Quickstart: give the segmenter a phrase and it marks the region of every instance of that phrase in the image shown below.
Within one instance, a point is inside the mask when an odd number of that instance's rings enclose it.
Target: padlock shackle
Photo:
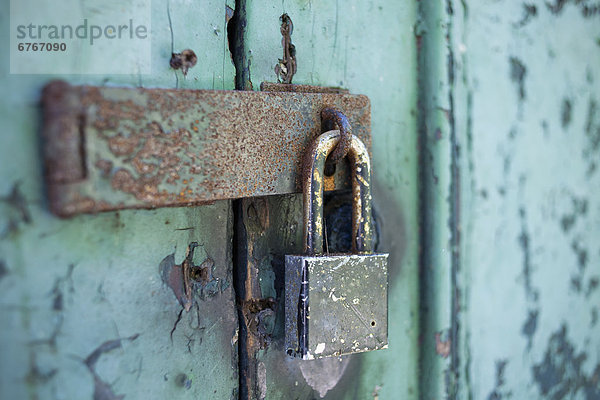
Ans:
[[[333,150],[340,139],[340,130],[332,130],[322,134],[313,141],[306,154],[304,162],[303,188],[304,206],[304,250],[307,255],[318,255],[323,254],[323,241],[324,229],[323,218],[324,196],[324,170],[327,157]],[[372,252],[371,189],[371,168],[368,152],[363,142],[356,135],[351,135],[351,142],[347,156],[351,165],[351,172],[353,207],[352,216],[352,253]]]

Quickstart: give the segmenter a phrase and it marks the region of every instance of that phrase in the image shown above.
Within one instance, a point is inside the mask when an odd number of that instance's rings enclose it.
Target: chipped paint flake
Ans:
[[[324,352],[325,348],[325,343],[320,343],[316,346],[315,350],[315,354],[320,354]]]

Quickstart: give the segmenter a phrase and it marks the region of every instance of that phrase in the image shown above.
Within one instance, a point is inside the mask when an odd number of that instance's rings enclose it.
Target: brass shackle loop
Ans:
[[[304,210],[304,250],[307,255],[318,255],[323,254],[323,237],[324,233],[323,214],[324,198],[323,194],[325,161],[340,140],[340,130],[332,130],[322,134],[315,139],[307,151],[304,162],[303,190]],[[352,134],[347,155],[351,166],[352,194],[353,201],[352,222],[352,253],[372,252],[372,239],[373,231],[372,227],[371,184],[371,169],[369,155],[363,142]]]

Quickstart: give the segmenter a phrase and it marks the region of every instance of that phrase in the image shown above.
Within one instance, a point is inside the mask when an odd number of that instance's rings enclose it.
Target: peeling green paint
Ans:
[[[64,220],[54,217],[47,209],[39,145],[40,90],[53,76],[17,76],[8,74],[9,35],[4,35],[0,42],[0,52],[3,56],[0,66],[0,119],[4,128],[0,140],[0,360],[0,399],[96,399],[205,398],[206,394],[219,399],[237,398],[237,319],[232,288],[226,284],[232,277],[231,250],[232,215],[230,202],[219,202],[201,207],[119,212],[85,216]],[[231,89],[235,83],[225,35],[215,35],[213,27],[225,31],[225,10],[222,2],[194,3],[173,0],[152,2],[152,75],[88,76],[59,76],[72,84]],[[217,294],[197,297],[197,305],[186,314],[169,287],[162,282],[158,269],[159,262],[172,253],[175,264],[183,262],[188,244],[195,241],[199,243],[197,266],[209,257],[214,261],[213,277],[221,283]],[[208,55],[184,76],[169,67],[172,47],[178,50],[190,48]],[[0,4],[0,27],[8,27],[9,1]],[[118,62],[118,54],[107,55],[107,62]]]
[[[595,1],[557,1],[547,2],[454,2],[454,13],[449,25],[451,46],[462,57],[452,65],[458,77],[453,88],[457,146],[461,148],[458,160],[461,182],[470,182],[460,188],[460,265],[457,281],[459,312],[453,322],[458,328],[457,398],[597,398],[596,368],[600,333],[597,322],[598,291],[592,288],[598,277],[600,222],[596,140],[598,83],[594,79],[594,73],[600,66],[600,59],[595,40],[599,32]],[[582,354],[588,361],[579,364]]]
[[[584,351],[578,351],[569,338],[567,326],[563,324],[560,329],[551,334],[542,361],[532,366],[533,377],[542,395],[552,399],[571,398],[578,396],[587,400],[600,399],[600,363],[593,366],[590,373],[585,371],[589,369],[584,367],[588,360],[588,354]]]
[[[527,74],[527,70],[521,61],[516,57],[512,56],[509,58],[510,66],[510,77],[513,82],[517,85],[518,91],[518,96],[520,100],[524,100],[526,96],[525,85],[525,79]]]

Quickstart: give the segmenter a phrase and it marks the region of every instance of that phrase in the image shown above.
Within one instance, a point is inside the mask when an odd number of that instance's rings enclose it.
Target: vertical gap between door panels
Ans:
[[[247,347],[248,330],[244,318],[242,305],[246,295],[246,289],[245,285],[247,274],[246,232],[243,219],[243,199],[232,200],[233,218],[233,245],[232,249],[233,267],[233,283],[236,299],[236,306],[238,314],[238,368],[239,386],[238,391],[239,399],[247,400],[251,398],[250,394],[248,368],[249,363]],[[227,32],[229,49],[235,68],[235,90],[252,90],[248,77],[249,72],[245,67],[246,61],[245,40],[246,18],[246,0],[236,0],[233,15],[227,24]]]

